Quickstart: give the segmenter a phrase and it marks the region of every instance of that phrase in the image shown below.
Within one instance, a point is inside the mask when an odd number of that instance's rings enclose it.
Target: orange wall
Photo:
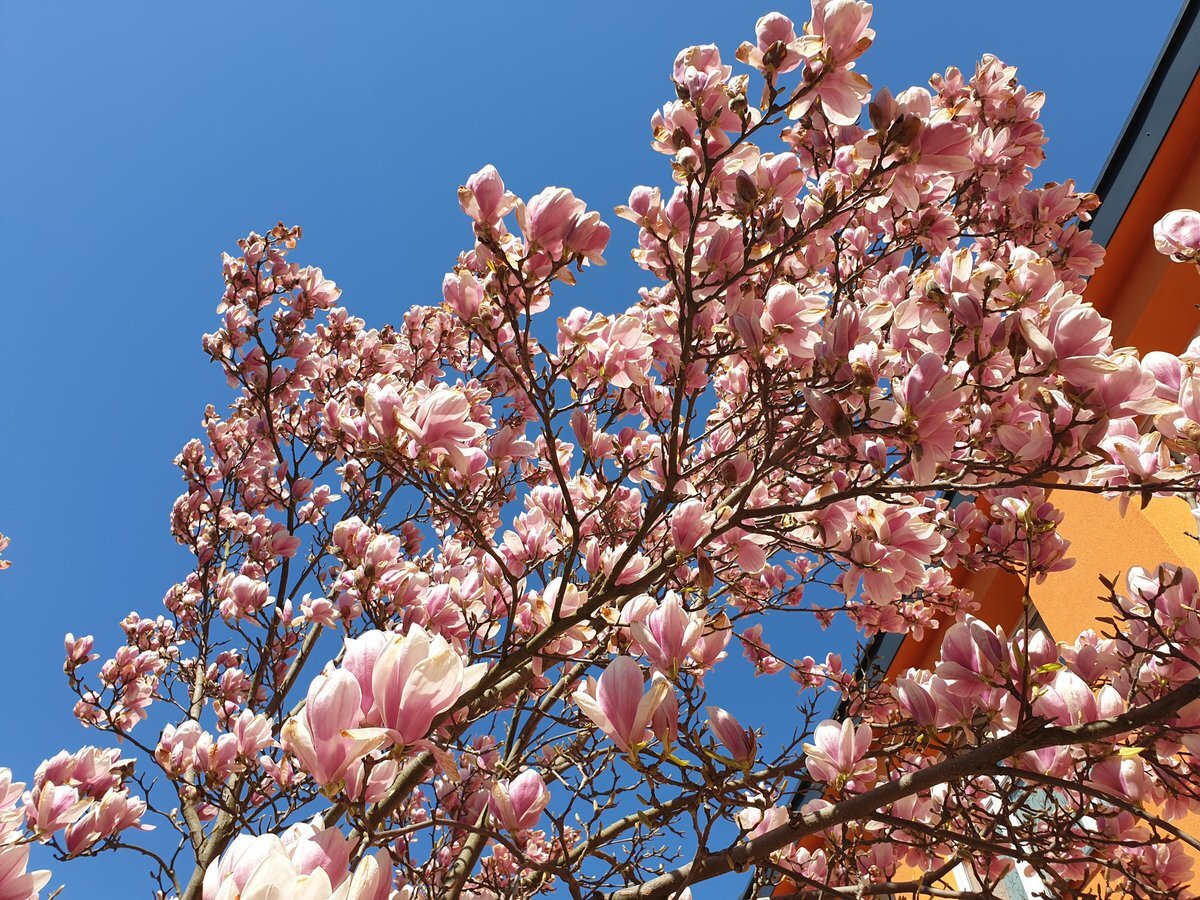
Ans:
[[[1194,266],[1174,263],[1153,248],[1153,224],[1173,208],[1200,208],[1200,79],[1198,75],[1108,245],[1105,262],[1089,283],[1084,297],[1113,322],[1113,336],[1116,346],[1135,346],[1144,353],[1151,350],[1182,351],[1200,328],[1200,276]],[[1097,597],[1103,592],[1096,576],[1123,576],[1130,566],[1153,567],[1164,561],[1200,567],[1200,545],[1186,534],[1196,532],[1197,525],[1184,501],[1175,498],[1155,500],[1143,511],[1135,498],[1123,518],[1116,503],[1092,495],[1059,491],[1052,498],[1065,514],[1060,532],[1072,542],[1071,554],[1076,560],[1075,568],[1051,576],[1033,591],[1034,602],[1051,632],[1060,640],[1070,640],[1110,608]]]
[[[1051,575],[1042,585],[1034,585],[1031,592],[1034,603],[1051,634],[1058,640],[1072,641],[1083,629],[1095,626],[1097,617],[1111,615],[1111,607],[1102,598],[1107,592],[1098,579],[1102,575],[1115,581],[1119,590],[1130,567],[1139,566],[1151,569],[1164,562],[1187,565],[1200,570],[1200,544],[1188,533],[1195,534],[1197,525],[1188,504],[1180,498],[1160,498],[1153,501],[1143,510],[1137,510],[1137,500],[1132,501],[1126,514],[1122,519],[1118,503],[1087,494],[1059,491],[1054,494],[1054,502],[1065,514],[1058,532],[1071,541],[1070,555],[1076,560],[1073,568]]]

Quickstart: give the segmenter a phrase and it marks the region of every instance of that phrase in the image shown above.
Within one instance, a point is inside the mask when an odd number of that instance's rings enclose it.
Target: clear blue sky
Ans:
[[[496,3],[280,3],[0,0],[0,167],[4,171],[0,247],[7,273],[0,343],[0,531],[11,535],[13,568],[0,576],[0,676],[0,762],[26,780],[43,757],[96,739],[76,726],[61,669],[63,632],[96,633],[100,650],[114,647],[117,621],[131,609],[155,616],[164,590],[188,571],[188,559],[169,537],[166,517],[181,484],[170,460],[197,430],[204,404],[225,402],[224,380],[199,351],[199,337],[216,327],[220,253],[245,233],[283,220],[304,226],[301,260],[320,266],[346,290],[342,301],[373,325],[396,320],[410,304],[439,301],[441,276],[471,237],[454,195],[466,176],[491,161],[522,197],[551,184],[568,186],[602,212],[626,200],[631,185],[667,183],[666,160],[648,148],[648,117],[673,94],[667,76],[678,48],[714,41],[731,57],[760,14],[777,7],[803,22],[809,6],[706,2]],[[875,13],[876,44],[859,66],[875,85],[901,90],[952,64],[968,69],[984,51],[1019,66],[1024,82],[1049,94],[1043,116],[1051,141],[1039,181],[1071,177],[1090,188],[1153,63],[1178,8],[1178,0],[1010,0],[1004,3],[880,0]],[[562,302],[610,310],[630,304],[643,280],[626,255],[635,229],[616,221],[607,270],[595,270]],[[149,896],[138,860],[109,860],[58,865],[52,886],[68,881],[67,899]],[[761,721],[783,730],[785,720],[767,691]],[[737,885],[697,892],[697,898],[735,897]]]

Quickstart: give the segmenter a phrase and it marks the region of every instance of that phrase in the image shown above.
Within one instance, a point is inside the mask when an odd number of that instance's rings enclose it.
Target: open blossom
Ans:
[[[344,643],[345,650],[342,661],[342,668],[350,672],[359,683],[361,697],[360,708],[364,716],[369,715],[374,708],[373,675],[376,662],[383,651],[392,641],[393,635],[388,632],[372,629],[353,639],[347,638]]]
[[[464,447],[485,432],[485,425],[471,419],[471,406],[462,391],[439,385],[436,389],[420,400],[414,409],[407,410],[412,416],[401,415],[399,421],[412,435],[419,447],[425,450],[435,459],[446,457],[455,469],[464,473],[469,467]]]
[[[533,769],[528,769],[511,780],[494,782],[488,800],[489,812],[503,827],[513,833],[528,830],[534,827],[550,800],[550,793],[540,773]]]
[[[673,510],[670,519],[671,538],[676,550],[682,554],[690,553],[700,542],[712,526],[713,518],[706,510],[705,504],[697,498],[692,498],[683,502]]]
[[[871,748],[872,730],[869,724],[856,725],[848,719],[840,723],[830,720],[823,721],[814,729],[813,742],[803,744],[808,770],[815,778],[833,784],[874,774],[875,764],[873,760],[863,758]]]
[[[361,692],[354,676],[343,668],[319,674],[310,685],[304,709],[285,723],[281,735],[282,744],[321,786],[334,785],[344,778],[349,767],[382,742],[382,737],[374,735],[364,737],[352,736],[349,732],[360,723]]]
[[[568,255],[577,255],[595,263],[603,263],[602,254],[611,232],[601,220],[598,212],[588,212],[585,204],[566,188],[548,187],[530,200],[528,205],[517,205],[517,218],[522,230],[529,242],[554,257],[559,257],[565,250]]]
[[[721,612],[717,616],[708,618],[705,623],[704,628],[691,653],[691,658],[700,671],[696,673],[697,677],[702,677],[703,671],[711,668],[727,656],[725,649],[734,634],[727,613]]]
[[[19,805],[25,784],[13,782],[11,770],[0,767],[0,900],[38,900],[40,891],[50,879],[51,873],[47,870],[27,871],[29,862],[29,845],[23,842],[22,823],[24,817]]]
[[[1195,261],[1200,263],[1200,212],[1190,209],[1178,209],[1169,213],[1156,223],[1153,230],[1155,245],[1159,252],[1177,261]]]
[[[772,12],[760,18],[755,27],[756,43],[745,42],[738,48],[737,59],[762,71],[785,74],[795,69],[804,61],[803,44],[797,37],[793,21],[779,12]]]
[[[468,179],[466,185],[459,190],[459,202],[464,212],[477,222],[494,226],[509,212],[516,206],[516,196],[505,190],[505,185],[496,168],[489,164]]]
[[[164,729],[155,752],[155,758],[164,769],[175,775],[182,775],[194,771],[211,774],[222,780],[235,772],[243,771],[262,749],[273,744],[270,721],[266,716],[245,710],[227,722],[227,732],[216,737],[202,728],[197,720],[189,720],[179,725],[167,724]]]
[[[654,714],[663,703],[671,689],[670,684],[661,675],[655,674],[646,688],[641,668],[631,657],[621,656],[613,660],[598,679],[589,678],[586,686],[574,692],[573,698],[583,712],[623,751],[633,752],[646,741],[648,728]]]
[[[1035,712],[1061,725],[1079,725],[1094,721],[1100,716],[1094,692],[1078,675],[1069,670],[1063,670],[1056,673],[1054,680],[1037,698],[1034,703]]]
[[[911,677],[901,677],[896,679],[892,689],[901,708],[919,724],[927,727],[937,724],[939,720],[939,708],[935,697],[926,685]]]
[[[65,844],[68,854],[75,855],[89,849],[98,842],[130,828],[149,830],[152,826],[142,824],[141,819],[148,808],[144,800],[131,796],[127,790],[108,792],[89,806],[85,814],[66,827]]]
[[[461,655],[439,634],[431,635],[419,625],[413,625],[405,635],[390,634],[386,645],[378,653],[371,668],[371,688],[375,718],[394,740],[403,745],[413,743],[427,736],[434,720],[453,707],[461,695],[474,687],[487,670],[485,664],[466,665]],[[361,692],[354,698],[357,706],[361,700]]]
[[[237,836],[218,862],[205,871],[202,900],[304,900],[386,900],[392,890],[392,861],[384,850],[364,857],[353,872],[349,871],[350,848],[343,837],[331,831],[308,826],[295,826],[281,837],[274,834]]]
[[[784,283],[772,286],[766,296],[761,322],[763,330],[770,338],[787,352],[789,365],[797,365],[813,359],[816,345],[821,336],[821,330],[817,327],[827,313],[827,300],[818,294],[803,294],[793,285]]]
[[[668,592],[661,602],[643,619],[631,623],[630,630],[633,642],[657,669],[670,676],[674,676],[692,652],[703,633],[704,624],[702,617],[685,611],[676,592]]]
[[[255,615],[270,601],[269,593],[270,589],[268,583],[250,578],[243,574],[231,575],[225,577],[218,588],[221,597],[220,606],[221,614],[227,618],[233,619]]]
[[[954,685],[957,690],[970,694],[978,694],[994,680],[996,672],[1006,663],[1004,644],[1000,636],[989,626],[972,616],[967,616],[964,620],[951,626],[944,636],[941,648],[941,659],[936,669],[938,676]]]
[[[813,4],[813,16],[810,24],[812,33],[822,39],[822,50],[830,60],[840,64],[856,59],[870,44],[874,37],[874,31],[868,27],[873,10],[872,5],[862,0],[817,0]]]
[[[42,888],[49,882],[52,874],[49,870],[27,871],[30,849],[28,845],[0,844],[0,900],[38,900]]]
[[[1090,783],[1104,791],[1135,804],[1161,802],[1160,792],[1142,759],[1135,756],[1121,758],[1113,758],[1102,761],[1092,768],[1089,778]]]
[[[64,639],[66,655],[65,669],[70,672],[79,666],[98,658],[98,654],[91,653],[94,643],[93,637],[89,635],[77,638],[69,632]]]
[[[909,441],[913,456],[913,478],[918,483],[927,483],[935,479],[938,467],[950,460],[959,431],[955,418],[960,409],[962,394],[957,379],[938,356],[928,353],[923,355],[902,382],[895,385],[898,421],[905,437]]]
[[[816,83],[816,90],[802,98],[789,109],[791,117],[799,117],[811,107],[813,99],[819,98],[821,110],[831,124],[849,127],[857,122],[870,89],[867,79],[852,70],[853,62],[871,43],[875,32],[868,27],[873,7],[862,0],[817,0],[813,5],[813,17],[810,23],[809,40],[802,43],[802,50],[807,55],[819,56],[824,66],[821,79]]]
[[[26,800],[26,817],[29,828],[35,833],[46,837],[74,822],[92,804],[89,798],[80,795],[79,789],[70,785],[60,785],[48,782],[37,787]]]

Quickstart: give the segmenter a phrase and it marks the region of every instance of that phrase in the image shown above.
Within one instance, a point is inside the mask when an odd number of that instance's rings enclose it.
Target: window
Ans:
[[[994,896],[999,900],[1035,900],[1049,896],[1041,879],[1035,873],[1025,874],[1021,871],[1027,867],[1018,862],[1014,867],[995,887]],[[965,865],[960,865],[955,870],[955,876],[959,890],[980,891],[984,888]]]

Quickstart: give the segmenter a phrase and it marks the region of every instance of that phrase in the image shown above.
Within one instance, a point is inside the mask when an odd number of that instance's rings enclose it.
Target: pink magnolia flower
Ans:
[[[232,841],[217,863],[209,866],[204,875],[202,891],[202,900],[236,900],[249,879],[267,857],[276,853],[286,856],[286,851],[279,837],[273,834],[259,835],[239,834]]]
[[[28,794],[25,801],[25,813],[28,826],[33,833],[48,840],[53,833],[75,822],[92,801],[86,797],[81,797],[78,788],[68,785],[59,785],[48,781]]]
[[[1183,372],[1180,358],[1172,354],[1161,351],[1151,351],[1144,354],[1141,361],[1143,367],[1153,375],[1157,385],[1155,395],[1161,399],[1173,402],[1178,400],[1183,378]]]
[[[50,880],[51,874],[50,870],[38,870],[27,872],[29,857],[29,846],[25,844],[0,845],[0,900],[38,900],[41,890]]]
[[[801,51],[802,44],[797,37],[792,20],[779,12],[772,12],[758,19],[755,30],[756,40],[754,44],[744,42],[737,52],[737,59],[760,70],[784,74],[797,68],[805,59]]]
[[[744,728],[729,712],[718,706],[707,706],[707,711],[710,729],[720,742],[729,752],[731,758],[740,765],[748,767],[755,762],[757,751],[757,738],[753,730]]]
[[[852,779],[874,773],[876,767],[874,761],[863,757],[871,750],[872,730],[869,724],[856,725],[848,719],[840,723],[826,719],[815,728],[812,743],[805,743],[806,764],[810,774],[817,779],[832,784],[844,784]]]
[[[24,817],[19,806],[25,786],[23,782],[13,782],[11,770],[0,766],[0,844],[4,844],[10,835],[20,830],[20,825]]]
[[[145,801],[130,796],[127,790],[107,792],[98,803],[93,803],[83,816],[66,828],[65,842],[68,855],[75,855],[91,847],[100,841],[135,826],[141,830],[151,830],[153,826],[141,824],[141,818],[147,808]]]
[[[389,632],[371,630],[364,633],[358,638],[347,638],[344,643],[345,650],[342,661],[342,667],[353,674],[359,684],[361,695],[361,709],[364,716],[370,714],[374,706],[374,696],[372,682],[375,664],[379,656],[391,641],[392,636]]]
[[[922,585],[926,576],[926,569],[936,553],[943,549],[946,540],[935,524],[928,516],[928,510],[921,507],[904,507],[861,496],[854,505],[855,514],[846,530],[849,541],[849,566],[841,583],[849,596],[861,580],[863,598],[874,609],[886,610],[895,598]]]
[[[958,385],[958,380],[935,353],[925,353],[902,380],[893,384],[897,405],[896,419],[910,448],[914,482],[927,483],[935,478],[938,467],[950,459],[960,430],[955,420],[961,409],[963,391]]]
[[[1200,212],[1190,209],[1177,209],[1167,214],[1155,224],[1153,230],[1155,247],[1161,253],[1177,261],[1200,261]]]
[[[733,559],[739,568],[751,573],[758,573],[767,566],[768,560],[766,552],[761,548],[771,540],[765,535],[754,533],[741,528],[734,527],[726,529],[719,539],[731,552]]]
[[[353,873],[348,872],[349,846],[344,847],[325,831],[304,825],[299,833],[293,828],[281,838],[273,833],[258,836],[242,835],[236,837],[219,862],[206,869],[202,891],[202,900],[376,900],[386,900],[390,893],[393,873],[390,857],[382,850],[363,858]]]
[[[331,900],[388,900],[395,895],[392,891],[394,876],[391,858],[387,850],[379,849],[373,853],[362,858],[350,878],[332,895]]]
[[[761,324],[764,331],[781,347],[787,352],[789,363],[796,365],[814,358],[816,345],[821,336],[819,324],[826,315],[828,303],[822,295],[811,293],[801,294],[793,284],[781,283],[772,286],[767,292]]]
[[[970,171],[975,167],[969,155],[972,142],[971,134],[964,124],[953,122],[936,122],[922,129],[918,141],[914,169],[915,174],[921,177],[937,176],[944,173],[957,174]]]
[[[678,697],[673,690],[668,690],[664,700],[655,710],[651,718],[650,727],[652,733],[665,748],[669,748],[678,740],[679,722],[679,714]]]
[[[1088,779],[1091,784],[1106,792],[1136,804],[1160,802],[1158,786],[1141,758],[1134,756],[1128,756],[1121,758],[1111,758],[1100,762],[1093,766]]]
[[[586,264],[604,265],[603,253],[611,236],[611,229],[601,219],[599,211],[580,211],[569,221],[563,235],[563,246],[568,253],[584,260]]]
[[[354,845],[338,828],[326,828],[318,815],[310,822],[297,823],[281,835],[281,841],[300,874],[307,875],[319,869],[324,871],[334,887],[339,886],[348,875],[350,861]]]
[[[509,212],[516,206],[516,197],[505,189],[504,183],[496,168],[489,164],[468,178],[466,185],[460,188],[458,194],[460,205],[465,213],[477,222],[494,226]]]
[[[830,61],[840,65],[852,61],[862,54],[876,35],[869,25],[873,10],[872,5],[862,0],[813,0],[813,16],[809,26],[811,33],[822,38],[824,51]]]
[[[509,781],[497,781],[492,786],[488,802],[489,813],[503,827],[513,833],[529,830],[535,826],[550,800],[550,793],[540,773],[533,769],[528,769]]]
[[[732,73],[732,68],[722,63],[719,48],[711,43],[685,48],[678,53],[673,65],[672,78],[693,100],[699,100],[727,81]]]
[[[669,590],[661,603],[640,621],[631,622],[630,633],[634,644],[651,662],[659,670],[670,677],[674,677],[696,645],[703,632],[704,625],[702,615],[686,613],[677,594]]]
[[[65,668],[69,673],[79,666],[98,658],[98,654],[92,653],[94,642],[93,636],[88,635],[77,638],[71,633],[67,633],[64,639],[66,658]]]
[[[1095,695],[1090,687],[1076,674],[1068,669],[1058,671],[1053,681],[1034,701],[1033,708],[1036,714],[1043,716],[1060,725],[1078,725],[1097,720],[1099,713]]]
[[[401,423],[406,421],[407,402],[397,383],[392,379],[377,378],[368,383],[364,395],[364,418],[370,433],[378,442],[389,442],[395,440],[401,429]],[[339,426],[344,427],[349,423],[338,421]],[[355,431],[354,437],[359,437]]]
[[[704,630],[691,653],[692,661],[702,670],[710,669],[727,656],[725,650],[733,634],[731,623],[727,614],[723,612],[706,621]]]
[[[703,501],[697,498],[690,498],[677,506],[672,512],[669,520],[672,544],[681,555],[690,554],[707,534],[713,523],[713,516],[709,513]]]
[[[270,587],[266,582],[251,578],[243,574],[229,574],[218,584],[217,595],[220,601],[220,611],[222,616],[230,620],[249,617],[259,612],[271,599],[269,595]]]
[[[477,438],[486,430],[484,425],[471,419],[472,406],[461,390],[438,384],[431,392],[420,400],[410,419],[406,416],[401,417],[400,422],[413,436],[420,447],[429,451],[432,458],[447,457],[454,468],[463,473],[469,468],[463,446]]]
[[[281,744],[321,786],[331,786],[341,782],[350,766],[383,742],[382,735],[351,735],[361,718],[361,692],[357,681],[351,673],[343,669],[336,669],[330,672],[319,674],[310,685],[304,710],[286,721],[281,732]]]
[[[304,296],[313,307],[319,309],[328,309],[336,302],[341,293],[341,289],[337,287],[336,283],[325,278],[321,268],[309,268],[302,271],[299,286]]]
[[[451,709],[462,694],[472,689],[486,672],[486,664],[465,665],[461,655],[440,635],[431,635],[419,625],[413,624],[405,635],[390,634],[386,645],[379,651],[371,669],[374,715],[394,740],[405,746],[426,738],[435,719]]]
[[[610,663],[598,680],[589,677],[586,687],[574,691],[573,698],[580,708],[621,750],[632,753],[646,742],[648,728],[655,711],[661,706],[671,689],[666,679],[656,673],[651,679],[649,689],[645,688],[644,677],[640,666],[631,657],[619,656]]]
[[[578,256],[590,262],[603,264],[602,253],[610,235],[610,228],[602,222],[598,212],[588,212],[584,202],[576,198],[569,189],[554,187],[548,187],[530,200],[527,206],[517,205],[517,217],[522,231],[529,242],[554,258],[560,257],[564,251],[571,256]]]
[[[979,695],[993,680],[994,674],[1007,663],[1008,658],[1002,638],[985,623],[969,615],[946,630],[941,647],[941,657],[936,670],[939,677],[955,685],[956,689],[972,696]]]
[[[651,346],[653,342],[651,336],[646,333],[640,321],[633,316],[619,316],[610,321],[603,331],[593,334],[589,349],[595,355],[600,375],[613,387],[625,388],[646,383],[653,356]]]
[[[908,677],[900,677],[895,680],[892,691],[900,707],[919,724],[926,727],[935,725],[938,721],[938,705],[932,693],[918,680]]]
[[[861,0],[814,0],[812,21],[807,25],[808,39],[800,44],[805,55],[821,55],[823,69],[815,91],[803,97],[789,109],[789,115],[795,118],[804,114],[818,97],[822,111],[832,125],[851,126],[857,122],[870,89],[867,79],[852,70],[853,61],[863,53],[875,35],[868,25],[873,7]]]
[[[564,235],[569,224],[575,215],[582,210],[584,205],[568,188],[548,187],[531,199],[526,207],[518,209],[518,217],[522,231],[530,242],[538,245],[550,252],[561,249]]]

